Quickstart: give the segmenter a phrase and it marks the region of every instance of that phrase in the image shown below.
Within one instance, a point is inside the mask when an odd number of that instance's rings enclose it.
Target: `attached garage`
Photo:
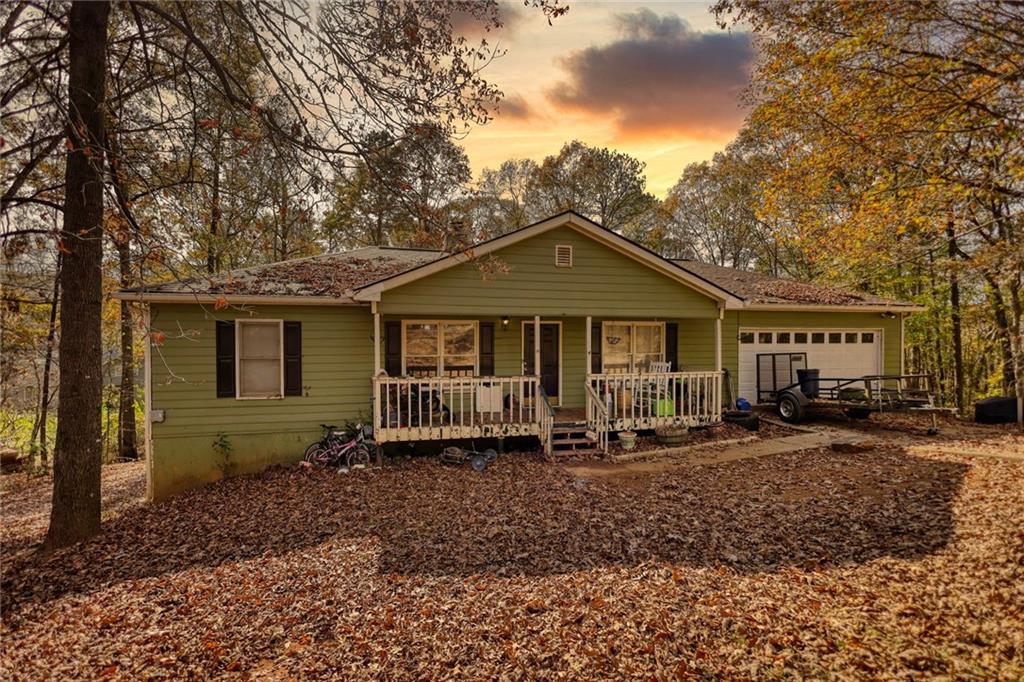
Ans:
[[[769,387],[772,360],[768,355],[775,354],[788,362],[775,362],[776,377],[784,384],[796,381],[795,372],[796,367],[819,369],[821,378],[855,377],[883,374],[883,329],[845,328],[798,328],[774,329],[741,327],[738,334],[739,346],[739,395],[753,403],[758,402],[758,355],[762,356],[760,371],[762,398]],[[802,358],[794,357],[791,364],[787,355],[803,354]]]

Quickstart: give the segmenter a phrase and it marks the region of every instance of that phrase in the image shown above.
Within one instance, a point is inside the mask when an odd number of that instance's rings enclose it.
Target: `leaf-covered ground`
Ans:
[[[158,505],[125,507],[108,518],[100,538],[45,558],[23,551],[4,563],[0,662],[6,679],[293,678],[645,679],[774,677],[1020,679],[1024,668],[1024,462],[989,456],[962,456],[956,449],[1024,452],[1024,438],[1002,431],[961,441],[946,437],[932,451],[904,438],[855,455],[819,450],[718,464],[674,468],[627,487],[613,479],[587,480],[525,455],[504,457],[482,474],[425,460],[344,476],[324,471],[279,470],[223,482]],[[3,483],[3,541],[38,539],[46,524],[22,524],[45,508],[45,484]],[[116,465],[104,475],[142,477],[139,465]]]

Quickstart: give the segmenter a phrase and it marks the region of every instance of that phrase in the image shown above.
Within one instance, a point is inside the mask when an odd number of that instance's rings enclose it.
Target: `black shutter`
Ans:
[[[678,346],[678,323],[666,323],[665,330],[665,360],[671,362],[670,371],[679,371]]]
[[[216,321],[216,397],[235,397],[235,325],[233,321]]]
[[[285,321],[283,325],[284,329],[284,343],[285,381],[284,396],[302,396],[302,355],[301,322],[295,321]]]
[[[591,373],[600,374],[602,370],[602,322],[593,322],[591,329]]]
[[[479,327],[479,372],[481,376],[494,376],[495,372],[494,341],[495,339],[495,326],[493,322],[480,322]]]
[[[385,370],[389,376],[394,377],[401,376],[402,372],[402,333],[400,321],[389,321],[385,323]]]

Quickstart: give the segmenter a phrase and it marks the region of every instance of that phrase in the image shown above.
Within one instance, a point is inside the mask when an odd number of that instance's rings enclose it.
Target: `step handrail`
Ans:
[[[598,446],[603,454],[607,454],[608,448],[609,414],[606,406],[602,401],[591,383],[585,381],[587,427],[597,433]]]

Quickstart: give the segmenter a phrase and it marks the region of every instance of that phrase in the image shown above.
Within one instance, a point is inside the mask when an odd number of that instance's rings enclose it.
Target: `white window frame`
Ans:
[[[636,327],[646,326],[647,327],[661,327],[661,347],[659,355],[659,361],[665,361],[666,347],[665,322],[624,320],[602,320],[601,347],[602,374],[606,373],[607,342],[606,326],[610,324],[615,325],[631,325],[629,357],[630,357],[630,366],[629,373],[636,373],[635,360]]]
[[[445,356],[443,332],[443,324],[456,324],[463,325],[468,323],[472,325],[474,336],[474,359],[473,376],[479,376],[480,349],[479,336],[479,321],[463,319],[402,319],[402,355],[401,370],[403,376],[408,376],[406,362],[408,345],[407,340],[407,325],[418,325],[433,324],[437,326],[438,358],[435,377],[444,377],[444,360]]]
[[[284,352],[283,319],[255,319],[247,320],[235,319],[235,395],[236,400],[276,400],[283,399],[284,395],[285,367]],[[279,389],[277,395],[245,396],[241,395],[241,368],[242,360],[241,356],[242,332],[242,325],[272,325],[277,324],[279,339]]]

